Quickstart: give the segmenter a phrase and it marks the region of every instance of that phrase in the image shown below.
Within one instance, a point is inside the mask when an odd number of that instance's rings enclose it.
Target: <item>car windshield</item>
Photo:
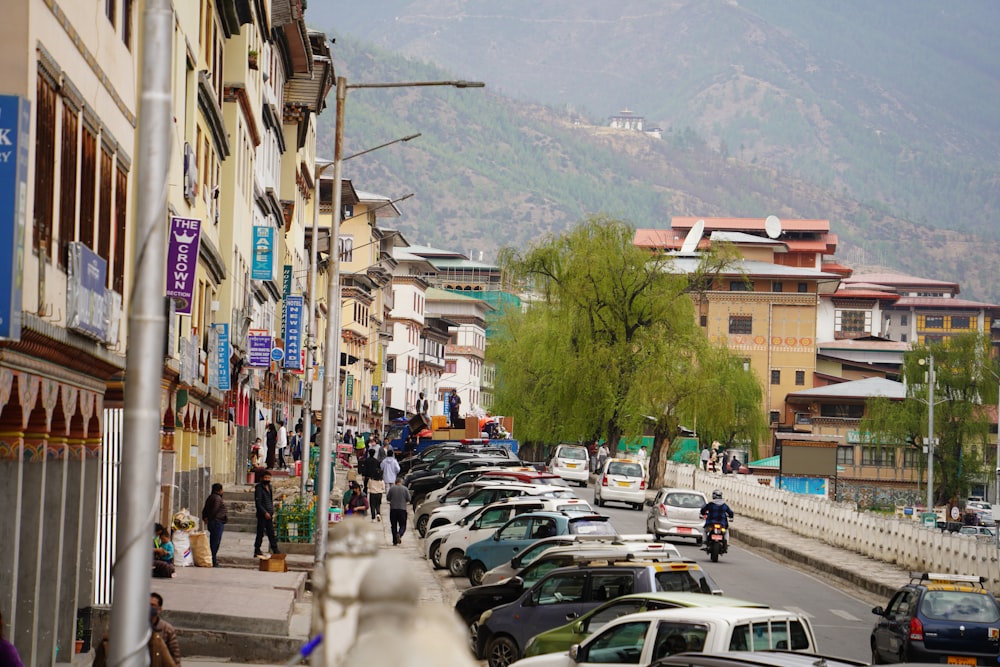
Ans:
[[[586,503],[577,503],[573,504],[561,505],[557,506],[556,511],[565,512],[585,512],[589,513],[594,510]]]
[[[616,531],[608,520],[600,520],[593,518],[581,518],[583,519],[572,520],[569,525],[569,534],[588,535],[615,535]]]
[[[699,494],[688,492],[676,492],[667,494],[665,500],[665,504],[675,507],[684,508],[695,508],[700,509],[705,503],[705,497]]]
[[[932,619],[987,623],[995,623],[1000,621],[1000,611],[995,600],[989,594],[959,591],[931,590],[926,592],[920,604],[920,614]]]
[[[644,477],[642,468],[638,463],[617,461],[612,461],[608,466],[607,470],[608,474],[619,475],[629,477]]]
[[[656,581],[658,590],[673,592],[690,592],[697,593],[706,592],[710,593],[706,586],[702,587],[700,579],[694,571],[688,570],[668,570],[657,572],[654,577]]]
[[[580,447],[564,447],[559,449],[557,456],[561,458],[579,460],[583,460],[587,459],[587,453],[585,449]]]

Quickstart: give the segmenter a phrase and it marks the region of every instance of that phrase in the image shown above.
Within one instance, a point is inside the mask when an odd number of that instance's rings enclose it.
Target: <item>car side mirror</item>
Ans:
[[[580,644],[575,644],[570,647],[569,652],[569,658],[575,662],[580,662]]]
[[[584,626],[583,621],[576,621],[571,627],[572,632],[575,634],[582,634],[584,631]],[[573,619],[568,619],[571,620]]]
[[[498,531],[496,532],[495,532],[492,539],[495,541],[499,541],[500,539],[500,532]]]
[[[469,501],[468,499],[464,499],[459,503],[461,507],[465,507],[469,505]]]
[[[509,579],[509,581],[513,587],[518,588],[523,588],[524,584],[524,579],[520,576],[514,576]]]
[[[652,507],[653,505],[654,504],[652,499],[646,499],[644,503],[646,507]]]
[[[883,616],[885,615],[885,611],[882,606],[877,606],[872,609],[872,613],[879,616]]]

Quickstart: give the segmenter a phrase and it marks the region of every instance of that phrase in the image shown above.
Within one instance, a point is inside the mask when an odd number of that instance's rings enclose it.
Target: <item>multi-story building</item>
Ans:
[[[486,318],[492,307],[484,301],[459,293],[431,287],[426,290],[426,315],[438,317],[458,325],[449,329],[451,335],[445,348],[444,371],[438,380],[434,399],[441,402],[443,411],[445,398],[455,390],[461,399],[461,415],[477,413],[482,410],[481,391],[486,345]]]
[[[50,664],[56,655],[72,655],[78,610],[93,604],[96,527],[102,475],[100,468],[105,429],[118,430],[121,413],[128,291],[132,271],[130,230],[137,116],[137,2],[82,3],[59,0],[26,0],[5,5],[0,58],[0,266],[2,271],[0,311],[0,485],[7,509],[0,525],[0,613],[25,664]]]
[[[392,333],[386,352],[386,380],[384,396],[389,419],[399,418],[413,413],[421,388],[421,342],[426,324],[426,294],[428,287],[427,275],[433,272],[433,266],[423,257],[410,253],[408,246],[398,245],[393,248],[394,265],[392,279],[393,305],[388,320]],[[428,394],[424,387],[425,395],[429,402],[440,400],[433,394]],[[437,414],[435,409],[429,408],[432,414]]]
[[[785,220],[778,236],[764,219],[704,218],[704,236],[690,239],[691,248],[705,247],[719,240],[733,244],[742,257],[716,274],[707,290],[692,293],[699,322],[709,339],[725,343],[734,353],[744,357],[748,368],[757,375],[764,390],[764,408],[774,429],[789,425],[784,415],[786,394],[813,386],[816,363],[817,315],[821,294],[833,292],[841,279],[838,273],[823,270],[825,258],[836,251],[836,236],[830,234],[827,220]],[[636,245],[656,251],[679,251],[699,218],[673,218],[671,230],[638,229],[635,236]],[[697,269],[701,257],[696,252],[678,253],[674,259],[675,271],[691,274]]]

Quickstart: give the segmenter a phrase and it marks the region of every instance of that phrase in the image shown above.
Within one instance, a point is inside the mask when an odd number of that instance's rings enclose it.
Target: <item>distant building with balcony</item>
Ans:
[[[466,415],[482,407],[481,390],[486,348],[486,318],[492,307],[484,301],[462,294],[436,288],[428,288],[426,294],[428,315],[445,319],[457,325],[450,328],[450,335],[445,350],[445,368],[436,388],[437,394],[434,399],[441,401],[454,389],[461,398],[461,416]]]
[[[624,109],[617,114],[609,117],[609,127],[619,129],[643,132],[645,120],[643,116],[636,115],[634,112],[628,109]]]

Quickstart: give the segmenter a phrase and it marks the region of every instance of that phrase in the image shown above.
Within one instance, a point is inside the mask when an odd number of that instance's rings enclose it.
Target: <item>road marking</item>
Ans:
[[[850,621],[859,622],[862,620],[851,614],[848,612],[841,610],[835,609],[831,609],[830,612],[835,615],[845,620]]]

